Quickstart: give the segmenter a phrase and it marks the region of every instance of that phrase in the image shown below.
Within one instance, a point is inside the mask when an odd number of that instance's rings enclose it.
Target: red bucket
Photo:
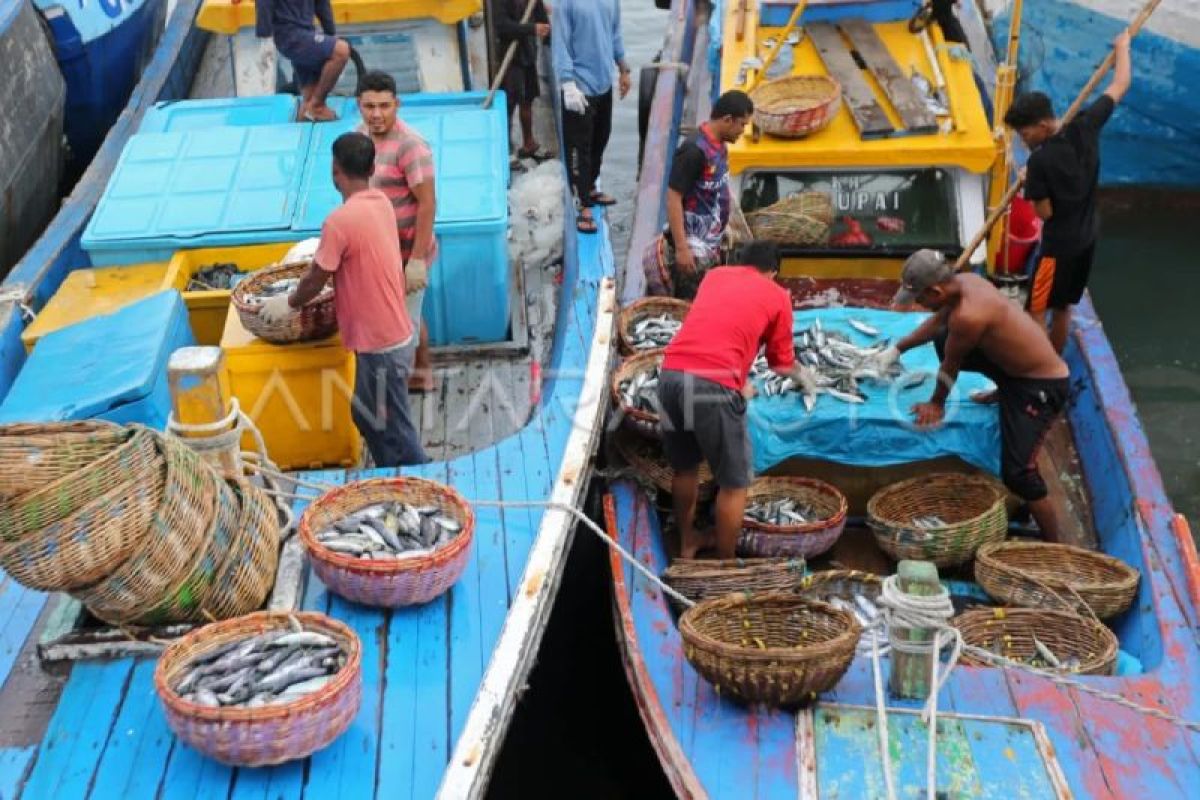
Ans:
[[[1022,273],[1029,255],[1041,236],[1042,221],[1035,213],[1033,203],[1023,198],[1015,197],[1012,202],[1008,219],[1007,246],[1002,245],[997,257],[997,272],[1003,274]]]

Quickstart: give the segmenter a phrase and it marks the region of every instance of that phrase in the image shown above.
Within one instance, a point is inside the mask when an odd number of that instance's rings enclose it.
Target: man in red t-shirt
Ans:
[[[795,362],[792,334],[793,317],[790,293],[773,281],[780,265],[776,244],[757,240],[740,248],[735,265],[711,269],[705,276],[681,330],[665,350],[658,389],[663,421],[664,452],[674,472],[672,491],[675,518],[680,533],[682,558],[694,558],[698,551],[713,544],[713,537],[698,534],[694,526],[701,460],[708,461],[719,489],[715,505],[715,543],[719,559],[734,558],[751,477],[751,452],[746,420],[749,369],[763,346],[771,369],[792,379],[807,392],[815,392],[815,378],[808,369]]]
[[[368,188],[375,162],[375,149],[369,137],[359,133],[345,133],[333,143],[333,181],[345,201],[326,218],[313,262],[291,294],[267,298],[258,312],[268,321],[281,321],[318,296],[331,278],[335,288],[335,309],[343,344],[356,354],[356,371],[352,415],[377,467],[391,467],[428,462],[410,415],[407,386],[413,363],[416,335],[405,304],[405,286],[392,203],[381,190]]]

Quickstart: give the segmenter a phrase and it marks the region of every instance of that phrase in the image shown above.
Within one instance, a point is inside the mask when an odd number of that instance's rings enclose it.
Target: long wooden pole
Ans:
[[[1012,200],[1023,186],[1024,178],[1019,176],[1000,201],[992,210],[981,229],[974,235],[955,263],[955,269],[959,271],[965,269],[971,255],[985,239],[998,220],[1003,216]],[[1068,124],[1078,112],[1080,108],[1115,62],[1115,51],[1111,50],[1092,75],[1072,104],[1059,120],[1064,125]],[[1131,38],[1137,34],[1159,5],[1162,0],[1149,0],[1127,29]]]
[[[509,45],[488,93],[481,107],[487,109],[491,107],[495,95],[504,80],[514,58],[518,44],[518,40],[513,40]],[[532,15],[538,0],[530,0],[527,4],[523,15],[520,21],[521,24],[527,24]],[[506,0],[498,0],[502,3]]]
[[[776,37],[776,41],[773,47],[767,55],[761,67],[744,91],[748,93],[762,80],[782,49],[785,45],[785,41],[795,27],[807,5],[807,0],[799,0],[792,12],[782,32]]]

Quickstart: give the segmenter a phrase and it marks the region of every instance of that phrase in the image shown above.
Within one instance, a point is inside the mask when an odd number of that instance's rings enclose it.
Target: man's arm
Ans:
[[[674,247],[676,265],[688,272],[693,271],[695,266],[693,257],[686,239],[682,194],[674,189],[668,188],[666,204],[668,224]]]
[[[896,343],[895,347],[901,354],[915,348],[931,342],[939,335],[946,325],[949,314],[949,308],[934,313],[909,334]]]
[[[314,259],[289,297],[289,304],[293,309],[298,309],[318,296],[325,286],[332,273],[320,267]]]
[[[534,34],[535,26],[533,22],[522,24],[519,18],[514,16],[510,7],[505,0],[493,3],[492,7],[495,14],[494,26],[498,38],[509,41]]]
[[[1115,61],[1113,79],[1104,94],[1111,98],[1115,105],[1120,102],[1130,87],[1132,74],[1130,52],[1130,36],[1127,29],[1115,38],[1114,43]]]
[[[552,20],[551,25],[554,32],[551,43],[552,58],[556,74],[560,83],[572,82],[576,81],[573,59],[570,50],[570,42],[572,35],[572,29],[569,9],[565,8],[563,1],[552,5]]]
[[[260,38],[271,38],[273,35],[272,0],[255,0],[255,24],[256,36]]]
[[[943,405],[957,379],[962,364],[967,355],[977,346],[982,336],[984,324],[973,317],[961,315],[950,323],[944,354],[939,368],[937,384],[929,402],[938,405]]]
[[[432,178],[410,187],[418,206],[415,226],[416,230],[412,253],[412,257],[427,260],[433,245],[434,238],[434,223],[436,215],[436,201],[434,183]]]
[[[321,25],[322,30],[326,35],[331,36],[336,35],[336,27],[331,6],[331,0],[318,0],[315,4],[315,13]]]

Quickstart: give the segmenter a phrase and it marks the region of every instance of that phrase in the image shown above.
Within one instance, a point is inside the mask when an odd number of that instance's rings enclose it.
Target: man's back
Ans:
[[[1055,351],[1045,331],[1030,315],[1019,308],[1003,295],[986,279],[974,274],[963,274],[956,277],[962,292],[961,300],[949,315],[950,336],[954,336],[957,331],[979,331],[978,346],[986,356],[1009,376],[1015,378],[1057,378],[1069,375],[1068,367]]]
[[[789,293],[765,274],[752,267],[730,266],[712,269],[706,274],[682,328],[666,349],[663,368],[689,372],[732,389],[740,389],[745,383],[748,371],[760,347],[766,344],[768,360],[772,367],[789,367],[794,361],[792,334],[792,307]]]

